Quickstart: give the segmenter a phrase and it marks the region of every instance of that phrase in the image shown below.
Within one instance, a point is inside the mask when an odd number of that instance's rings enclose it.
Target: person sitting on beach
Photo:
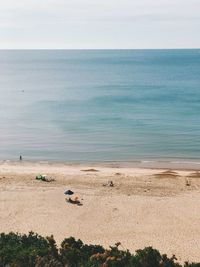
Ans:
[[[114,185],[113,181],[111,181],[113,180],[109,181],[105,184],[102,185],[104,186],[108,186],[113,187]]]
[[[110,187],[113,187],[114,185],[113,181],[111,180],[109,184]]]

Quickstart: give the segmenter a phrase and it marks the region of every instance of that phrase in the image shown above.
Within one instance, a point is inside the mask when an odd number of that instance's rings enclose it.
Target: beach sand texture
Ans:
[[[128,249],[133,252],[146,246],[151,246],[170,256],[175,254],[180,262],[187,261],[200,261],[200,173],[191,171],[169,171],[158,169],[119,168],[114,167],[54,164],[24,163],[1,163],[0,168],[0,231],[8,233],[10,231],[25,233],[33,231],[45,236],[53,234],[58,244],[66,237],[73,236],[89,244],[100,244],[107,247],[121,241],[123,249]],[[72,189],[84,205],[81,206],[74,205],[66,202],[64,192],[68,189]],[[57,179],[50,183],[38,181],[34,178],[39,173],[44,173]],[[115,187],[103,186],[109,180],[113,181]]]

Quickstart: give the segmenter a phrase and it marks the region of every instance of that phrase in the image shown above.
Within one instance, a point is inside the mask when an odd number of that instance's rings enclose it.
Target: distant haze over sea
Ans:
[[[149,160],[183,160],[200,161],[200,50],[190,50],[38,50],[0,51],[0,160],[17,160],[21,154],[27,160],[43,160],[68,162],[79,161],[126,161]]]

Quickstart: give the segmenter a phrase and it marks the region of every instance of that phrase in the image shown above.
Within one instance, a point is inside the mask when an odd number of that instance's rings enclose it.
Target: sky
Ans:
[[[0,0],[0,49],[102,49],[167,48],[200,48],[200,0]]]

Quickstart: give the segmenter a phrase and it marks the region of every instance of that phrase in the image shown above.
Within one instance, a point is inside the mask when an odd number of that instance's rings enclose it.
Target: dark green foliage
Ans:
[[[166,254],[162,255],[160,254],[158,250],[156,250],[151,247],[148,247],[142,250],[137,250],[136,253],[135,257],[132,258],[132,266],[137,267],[178,267],[182,267],[177,263],[175,262],[176,260],[175,256],[171,257],[173,258],[168,258]]]
[[[22,235],[11,233],[7,234],[7,235],[3,233],[0,235],[0,266],[5,266],[6,264],[10,264],[10,266],[21,266],[19,267],[35,266],[35,261],[38,256],[44,256],[49,254],[49,246],[48,241],[44,238],[32,232],[31,232],[27,235]]]
[[[129,251],[123,251],[118,249],[118,246],[114,246],[116,247],[110,247],[110,250],[106,250],[102,253],[97,253],[93,255],[90,257],[91,263],[93,263],[94,264],[90,266],[117,267],[125,267],[123,266],[129,267],[131,262],[131,257],[132,257]]]
[[[59,250],[53,237],[53,236],[45,238],[31,232],[27,235],[22,235],[13,233],[5,234],[4,233],[0,234],[0,267],[196,267],[200,267],[200,263],[186,263],[182,266],[177,263],[175,256],[168,258],[167,255],[161,255],[159,251],[154,249],[151,247],[144,248],[143,250],[137,250],[135,255],[131,254],[128,250],[126,251],[119,249],[120,243],[118,243],[114,246],[106,250],[102,246],[96,245],[85,245],[80,239],[76,240],[72,237],[64,239]]]
[[[138,250],[136,251],[135,260],[135,267],[150,267],[154,266],[155,267],[159,267],[160,265],[161,260],[161,256],[159,252],[158,251],[153,249],[152,247],[149,247],[142,250]]]
[[[99,252],[100,253],[104,252],[104,251],[103,247],[99,246],[89,245],[84,245],[82,241],[80,239],[76,241],[73,237],[69,237],[71,238],[63,239],[65,240],[61,243],[60,256],[61,254],[61,259],[63,264],[67,264],[70,267],[86,266],[87,263],[89,258],[94,254]]]

